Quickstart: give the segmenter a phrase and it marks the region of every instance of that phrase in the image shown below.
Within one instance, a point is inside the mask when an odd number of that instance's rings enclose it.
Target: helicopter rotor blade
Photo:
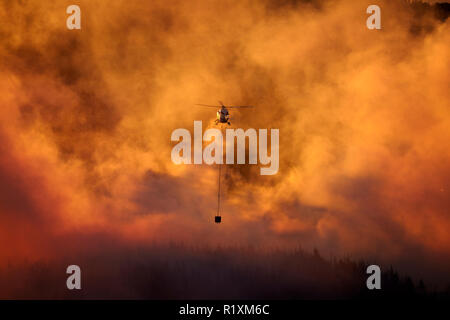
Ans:
[[[253,108],[253,106],[228,106],[225,108]]]
[[[195,105],[199,106],[210,107],[218,108],[222,107],[229,108],[252,108],[255,106],[226,106],[220,101],[218,102],[222,104],[220,105],[214,105],[198,104]]]
[[[210,105],[200,104],[195,104],[198,106],[209,107],[220,108],[221,106]]]

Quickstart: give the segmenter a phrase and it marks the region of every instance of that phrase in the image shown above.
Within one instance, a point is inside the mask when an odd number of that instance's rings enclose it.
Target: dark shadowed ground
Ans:
[[[366,287],[366,268],[370,263],[348,259],[325,259],[316,251],[310,253],[300,249],[289,251],[276,250],[265,252],[251,248],[219,248],[201,249],[177,245],[127,250],[122,249],[90,255],[62,259],[56,263],[41,263],[18,265],[11,265],[0,270],[0,298],[46,299],[50,298],[115,299],[332,299],[413,298],[446,299],[450,297],[450,288],[439,292],[427,287],[422,281],[399,274],[391,267],[382,267],[382,291],[369,291]],[[82,271],[82,291],[69,291],[66,287],[66,267],[70,264],[78,264]]]

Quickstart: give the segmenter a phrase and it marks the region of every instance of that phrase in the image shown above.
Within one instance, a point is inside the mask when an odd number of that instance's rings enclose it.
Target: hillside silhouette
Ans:
[[[209,248],[203,249],[178,245],[141,248],[104,251],[100,253],[67,257],[56,262],[10,265],[0,270],[0,298],[40,299],[59,298],[72,299],[250,299],[416,299],[449,299],[450,290],[439,292],[429,288],[419,279],[414,279],[400,274],[391,267],[382,266],[382,290],[367,290],[365,269],[372,263],[360,261],[356,262],[349,259],[324,259],[318,251],[308,252],[301,249],[264,251],[249,247]],[[70,291],[66,289],[66,269],[68,265],[77,263],[82,269],[82,291]]]

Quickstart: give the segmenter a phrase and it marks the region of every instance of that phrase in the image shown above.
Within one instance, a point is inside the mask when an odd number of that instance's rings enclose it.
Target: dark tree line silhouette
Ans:
[[[170,245],[135,248],[111,249],[93,254],[84,254],[62,258],[55,262],[26,263],[11,265],[0,269],[0,298],[46,299],[50,298],[79,299],[211,299],[450,299],[450,289],[438,291],[427,287],[423,281],[400,274],[391,267],[382,266],[382,290],[368,290],[366,286],[366,267],[372,263],[361,261],[353,261],[348,258],[340,259],[336,258],[328,259],[323,258],[318,251],[308,252],[299,248],[292,250],[262,250],[249,247],[205,248],[188,247],[183,245]],[[69,291],[66,287],[66,267],[71,264],[78,264],[82,271],[82,291]]]

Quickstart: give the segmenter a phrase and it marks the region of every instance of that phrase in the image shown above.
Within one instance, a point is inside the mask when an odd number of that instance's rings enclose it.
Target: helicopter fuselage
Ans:
[[[216,122],[225,123],[229,123],[229,114],[228,110],[224,107],[223,107],[217,111],[217,118]]]

